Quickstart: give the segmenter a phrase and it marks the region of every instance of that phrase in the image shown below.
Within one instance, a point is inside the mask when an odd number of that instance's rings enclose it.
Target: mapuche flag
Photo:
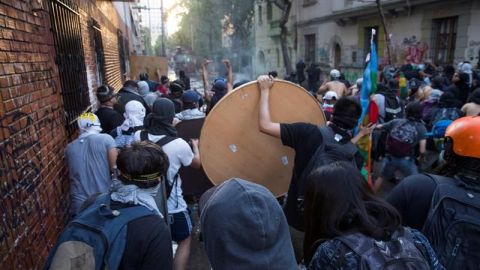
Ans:
[[[378,115],[378,109],[375,103],[370,100],[371,95],[375,93],[377,89],[377,79],[378,61],[376,47],[374,40],[375,33],[375,29],[372,29],[372,32],[370,44],[370,52],[367,56],[366,61],[366,66],[363,75],[363,80],[360,95],[360,101],[362,108],[361,116],[358,123],[358,128],[361,125],[367,125],[372,122],[376,122]],[[364,136],[357,144],[360,152],[366,161],[366,165],[362,172],[366,178],[370,185],[372,185],[372,181],[370,172],[371,170],[371,136]]]

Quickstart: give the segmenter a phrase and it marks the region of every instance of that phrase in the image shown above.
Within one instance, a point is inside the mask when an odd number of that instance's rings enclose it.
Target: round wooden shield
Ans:
[[[200,153],[203,167],[210,180],[216,185],[232,177],[236,177],[251,181],[265,186],[277,197],[287,192],[291,178],[294,159],[294,150],[281,144],[281,140],[260,132],[258,123],[260,91],[256,80],[238,88],[224,97],[212,110],[207,117],[202,128],[200,140]],[[295,84],[281,80],[276,80],[270,92],[269,99],[270,113],[273,122],[284,123],[305,122],[320,125],[326,124],[325,117],[319,103],[306,90]]]

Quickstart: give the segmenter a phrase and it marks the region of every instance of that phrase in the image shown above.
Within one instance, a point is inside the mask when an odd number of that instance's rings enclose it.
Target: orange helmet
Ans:
[[[453,141],[453,152],[460,156],[476,158],[480,158],[480,116],[466,116],[458,119],[451,123],[446,130],[445,137],[450,137]]]

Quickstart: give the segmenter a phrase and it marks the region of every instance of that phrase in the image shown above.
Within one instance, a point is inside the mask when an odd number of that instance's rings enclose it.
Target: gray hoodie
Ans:
[[[257,269],[297,269],[293,248],[291,243],[288,225],[281,207],[270,191],[264,187],[257,184],[240,179],[232,178],[206,192],[200,201],[202,230],[206,251],[213,269],[246,269],[250,270]]]

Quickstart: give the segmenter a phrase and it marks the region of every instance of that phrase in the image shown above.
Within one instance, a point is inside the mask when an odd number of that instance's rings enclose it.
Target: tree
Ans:
[[[179,46],[192,49],[193,53],[201,58],[217,58],[230,57],[231,53],[250,55],[252,49],[251,42],[251,36],[254,6],[254,0],[182,0],[182,4],[189,12],[183,16],[180,23],[178,32],[173,35],[168,43],[169,48]],[[228,23],[233,24],[234,30],[232,36],[231,34],[233,47],[229,49],[222,48],[222,31],[227,27],[225,18],[228,18]]]
[[[390,48],[391,42],[389,32],[387,28],[386,19],[385,15],[383,11],[381,0],[359,0],[357,1],[367,3],[371,3],[375,2],[377,7],[378,12],[381,19],[384,32],[385,41],[387,52],[388,64],[391,64],[391,52]]]
[[[223,30],[226,30],[228,22],[232,24],[234,28],[234,32],[232,36],[234,40],[234,45],[238,45],[235,47],[245,48],[243,49],[249,48],[250,37],[254,15],[254,1],[228,0],[222,1],[224,6],[223,9],[223,13],[229,18],[222,26]]]
[[[151,41],[150,30],[148,27],[142,27],[142,30],[144,34],[144,38],[145,54],[148,55],[152,55],[153,53],[152,45]]]
[[[385,15],[383,11],[381,1],[379,0],[375,0],[379,14],[381,18],[384,31],[385,41],[387,50],[388,64],[391,64],[391,59],[390,42],[390,38],[386,23]]]
[[[288,30],[287,25],[292,5],[292,0],[269,0],[282,11],[282,15],[280,19],[280,27],[281,31],[280,36],[280,43],[285,67],[287,75],[291,74],[293,70],[292,71],[291,59],[288,50]]]
[[[153,55],[160,56],[162,55],[162,38],[160,34],[157,38],[153,47]]]

